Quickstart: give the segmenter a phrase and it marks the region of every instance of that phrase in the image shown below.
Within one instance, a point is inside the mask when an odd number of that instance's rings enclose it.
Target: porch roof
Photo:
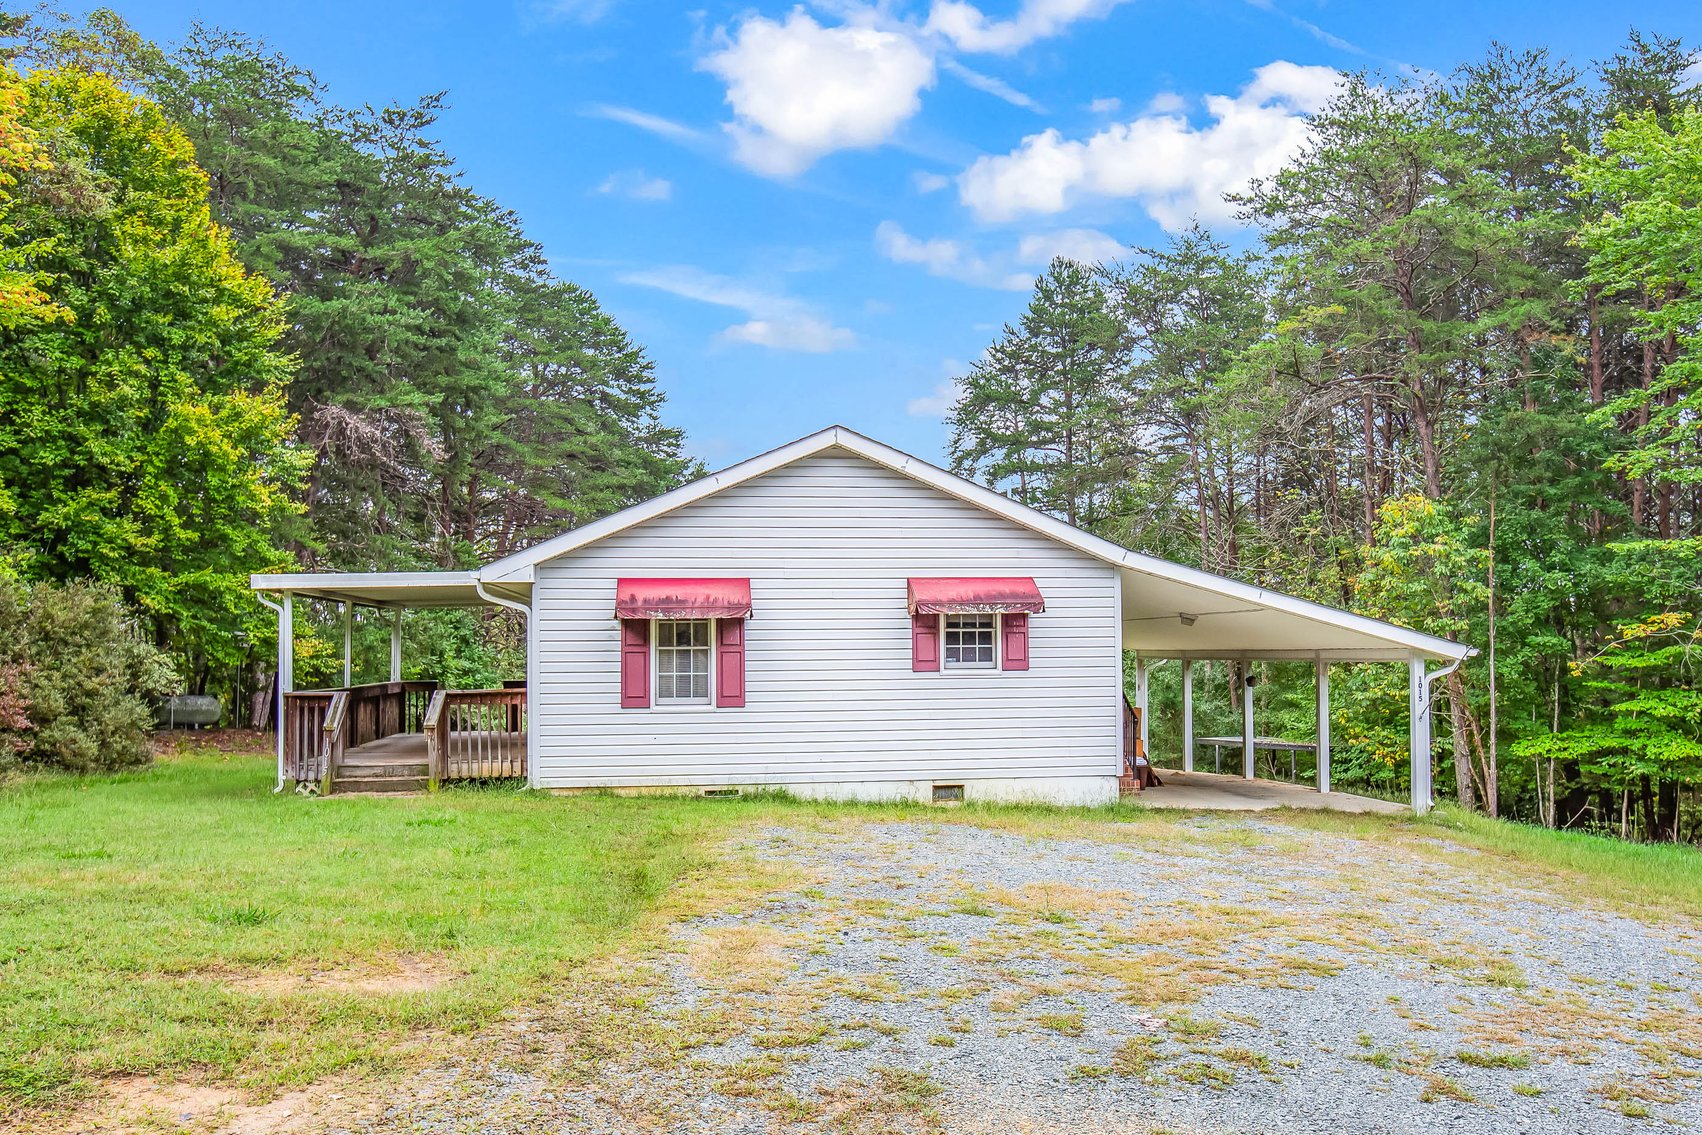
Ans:
[[[456,571],[419,572],[295,573],[251,575],[251,588],[256,591],[289,592],[297,596],[343,602],[374,608],[444,608],[497,606],[478,591],[476,573]],[[524,602],[529,598],[530,586],[511,583],[486,585],[486,592],[502,598]]]

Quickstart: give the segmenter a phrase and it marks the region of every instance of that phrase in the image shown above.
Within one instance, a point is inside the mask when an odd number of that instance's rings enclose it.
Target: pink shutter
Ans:
[[[650,622],[645,619],[622,619],[621,624],[621,708],[648,708],[650,704]]]
[[[1028,615],[1024,613],[1007,613],[1002,616],[1002,669],[1024,671],[1029,669],[1029,656]]]
[[[716,705],[722,707],[743,707],[745,703],[745,620],[740,618],[723,618],[716,620]]]
[[[930,614],[912,616],[912,670],[918,672],[935,672],[940,670],[940,616]]]

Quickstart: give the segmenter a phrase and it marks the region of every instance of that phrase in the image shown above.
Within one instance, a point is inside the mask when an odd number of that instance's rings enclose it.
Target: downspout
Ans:
[[[274,711],[274,725],[277,741],[275,793],[282,792],[284,785],[283,762],[282,709],[283,705],[281,692],[275,688],[282,682],[282,674],[276,674],[274,680],[274,692],[279,703]],[[255,598],[278,616],[280,638],[283,632],[284,614],[282,605],[267,598],[263,593],[255,592]]]
[[[535,654],[531,610],[529,605],[491,593],[475,575],[473,585],[476,593],[487,602],[519,613],[525,619],[527,648],[526,652],[527,778],[529,788],[536,787],[535,716],[533,711],[535,706],[534,659]]]
[[[1433,787],[1428,783],[1430,762],[1432,758],[1433,742],[1431,738],[1430,719],[1433,702],[1433,687],[1435,682],[1457,671],[1464,661],[1478,652],[1470,648],[1467,653],[1441,669],[1431,673],[1423,673],[1422,706],[1410,707],[1414,714],[1422,713],[1424,720],[1422,727],[1425,751],[1423,758],[1426,763],[1426,777],[1424,811],[1429,809],[1433,802]],[[1415,791],[1415,811],[1420,809]],[[1415,754],[1415,776],[1417,758]],[[1416,720],[1413,729],[1417,729]],[[1459,760],[1459,753],[1454,758]]]
[[[1433,702],[1433,685],[1436,681],[1449,675],[1458,670],[1465,660],[1476,655],[1477,651],[1475,649],[1438,671],[1424,675],[1427,684],[1426,693],[1426,708]]]
[[[475,578],[473,582],[474,589],[479,596],[492,604],[516,611],[528,620],[529,625],[531,610],[529,606],[516,600],[506,598],[490,593],[486,588],[483,582]]]

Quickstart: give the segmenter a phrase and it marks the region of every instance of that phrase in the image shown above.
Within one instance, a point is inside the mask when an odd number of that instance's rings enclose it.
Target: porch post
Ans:
[[[280,784],[284,775],[284,763],[286,720],[286,694],[293,691],[293,592],[282,592],[278,628],[277,657],[277,694],[274,722],[277,739],[278,773]]]
[[[342,604],[342,650],[343,670],[342,685],[346,690],[352,686],[352,604],[346,600]]]
[[[1139,712],[1139,738],[1141,750],[1147,754],[1150,761],[1150,747],[1148,740],[1149,667],[1146,658],[1137,655],[1136,666],[1136,707]]]
[[[1253,688],[1255,683],[1251,661],[1242,661],[1244,679],[1243,686],[1242,724],[1243,756],[1243,775],[1245,779],[1254,779],[1256,769],[1254,739],[1255,741]]]
[[[1193,663],[1191,659],[1183,659],[1181,664],[1182,700],[1182,743],[1183,771],[1192,773],[1194,762],[1193,672]]]
[[[1429,811],[1433,803],[1432,786],[1430,710],[1428,702],[1428,685],[1425,674],[1425,661],[1421,656],[1413,655],[1408,658],[1409,680],[1409,735],[1411,794],[1412,806],[1415,814],[1422,815]]]
[[[390,640],[390,666],[389,681],[398,683],[401,679],[402,642],[401,623],[402,609],[398,607],[393,612]]]
[[[1319,793],[1328,793],[1331,789],[1330,756],[1330,713],[1329,662],[1320,655],[1316,660],[1316,762]]]

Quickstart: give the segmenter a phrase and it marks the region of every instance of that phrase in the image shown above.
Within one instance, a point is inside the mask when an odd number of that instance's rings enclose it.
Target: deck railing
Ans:
[[[352,691],[340,690],[334,692],[326,712],[322,732],[321,750],[318,763],[321,771],[319,785],[321,794],[329,796],[332,790],[336,771],[348,742],[349,710]]]
[[[428,749],[428,779],[432,789],[445,779],[473,779],[527,776],[526,710],[527,692],[524,688],[463,691],[437,691],[432,697],[423,720]]]
[[[332,702],[338,691],[328,690],[290,692],[284,695],[284,710],[281,726],[283,733],[283,774],[285,779],[298,783],[322,780],[323,730]]]
[[[439,683],[432,681],[399,681],[356,686],[349,690],[351,714],[349,746],[361,745],[400,733],[422,732],[424,714],[431,695],[439,689]]]
[[[398,734],[422,732],[428,701],[440,687],[436,681],[405,681],[366,684],[345,690],[319,690],[291,692],[285,695],[283,761],[285,779],[299,783],[318,782],[322,792],[329,793],[337,765],[346,749]]]

